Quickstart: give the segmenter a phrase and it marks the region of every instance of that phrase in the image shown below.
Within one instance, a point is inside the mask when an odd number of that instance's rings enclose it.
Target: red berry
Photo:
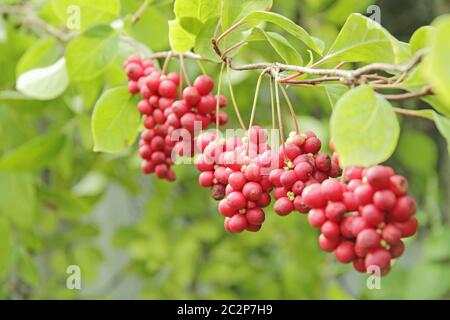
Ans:
[[[417,231],[418,225],[417,220],[414,218],[404,222],[395,222],[394,225],[401,230],[402,236],[403,237],[410,237],[414,235]]]
[[[390,176],[392,175],[390,169],[387,167],[378,165],[373,167],[367,169],[367,170],[365,174],[365,178],[367,178],[368,183],[376,190],[386,189],[389,188],[390,182]]]
[[[207,96],[202,96],[199,103],[198,104],[197,108],[200,113],[205,114],[209,113],[215,110],[216,106],[216,101],[214,97],[210,95],[205,95]]]
[[[293,184],[291,188],[292,192],[296,195],[301,195],[303,190],[305,186],[305,185],[302,181],[298,180]]]
[[[392,258],[389,252],[381,248],[369,253],[368,254],[365,259],[365,265],[366,269],[372,266],[376,266],[380,268],[382,270],[388,268],[389,268],[391,259]]]
[[[190,132],[193,132],[194,130],[195,123],[196,119],[194,114],[189,112],[188,112],[181,117],[180,122],[182,127],[186,129]]]
[[[328,172],[331,168],[331,160],[329,156],[325,154],[318,154],[315,159],[315,165],[317,169],[323,172]]]
[[[335,222],[339,222],[346,211],[346,206],[341,202],[329,202],[325,209],[326,217],[330,220]]]
[[[250,163],[246,168],[244,173],[247,180],[256,182],[261,180],[261,170],[259,165],[255,163]]]
[[[143,76],[143,69],[140,64],[139,64],[135,62],[131,62],[133,63],[129,63],[125,68],[125,72],[130,80],[134,80],[136,81]]]
[[[268,193],[264,192],[264,194],[263,192],[257,202],[257,205],[262,208],[266,207],[270,204],[271,200],[270,195]]]
[[[345,176],[346,178],[351,180],[362,179],[362,177],[363,167],[358,167],[355,166],[351,167],[346,167],[345,170]]]
[[[235,213],[236,215],[236,210],[235,210],[228,205],[226,199],[222,199],[219,203],[218,207],[219,211],[223,216],[228,217],[232,217]]]
[[[321,232],[326,238],[331,239],[335,239],[339,238],[340,234],[340,229],[339,224],[336,223],[332,221],[328,220],[321,226]]]
[[[401,240],[397,242],[396,243],[391,245],[391,247],[389,251],[392,257],[392,258],[396,258],[400,257],[403,253],[405,248],[404,244]]]
[[[363,273],[367,272],[366,271],[364,260],[363,258],[357,258],[353,260],[353,266],[356,271]]]
[[[342,184],[337,180],[332,178],[331,178],[322,182],[321,187],[322,193],[325,197],[326,198],[331,201],[338,201],[342,200],[343,196],[344,189]]]
[[[257,225],[249,224],[248,222],[246,229],[248,231],[252,232],[256,232],[260,230],[261,229],[261,225]]]
[[[165,164],[162,163],[155,166],[155,175],[160,178],[165,178],[168,172],[168,166]]]
[[[327,202],[325,198],[322,193],[320,184],[316,183],[317,184],[312,184],[308,186],[303,190],[303,194],[302,197],[304,202],[308,207],[313,208],[323,208],[326,204]]]
[[[281,152],[288,158],[291,160],[293,160],[302,153],[301,149],[297,146],[291,143],[285,143],[283,147]]]
[[[234,172],[229,175],[228,182],[233,188],[235,190],[241,190],[247,181],[244,174],[241,172]]]
[[[209,187],[213,185],[214,175],[212,171],[204,171],[206,172],[201,172],[199,176],[199,184],[203,187]]]
[[[280,179],[282,173],[284,173],[284,170],[282,169],[275,169],[271,171],[269,175],[269,179],[273,186],[278,187],[282,187],[282,185]]]
[[[141,169],[144,174],[148,174],[154,172],[154,164],[150,161],[146,161],[146,160],[141,163]]]
[[[236,191],[232,191],[227,197],[227,204],[232,208],[236,210],[239,210],[245,208],[246,202],[246,200],[244,196],[241,192]]]
[[[163,80],[159,85],[158,92],[160,96],[173,99],[177,97],[177,86],[173,81],[169,80]]]
[[[402,176],[398,175],[395,175],[390,177],[390,190],[393,191],[396,196],[401,196],[406,195],[408,188],[408,183],[406,179]]]
[[[350,217],[345,217],[342,221],[340,225],[340,229],[342,236],[348,239],[353,239],[354,237],[352,229],[353,227],[353,223],[356,217],[352,216],[348,216]]]
[[[313,172],[313,167],[307,162],[300,162],[295,166],[294,171],[300,181],[306,182],[311,176]]]
[[[262,193],[262,188],[259,183],[253,182],[247,182],[242,189],[242,193],[245,197],[247,199],[253,201],[257,201],[261,195]]]
[[[215,179],[220,183],[224,185],[226,185],[228,182],[228,178],[230,174],[230,172],[226,170],[228,169],[224,167],[219,167],[215,169],[214,174]]]
[[[354,193],[359,206],[362,206],[371,203],[374,191],[371,186],[367,185],[361,185],[355,189]]]
[[[188,112],[188,107],[184,101],[185,100],[177,100],[179,101],[175,101],[172,105],[172,109],[173,113],[178,117],[181,117]]]
[[[360,217],[355,217],[353,220],[351,227],[352,232],[355,237],[362,231],[368,228],[369,228],[369,224],[364,218]]]
[[[354,211],[358,209],[358,204],[353,192],[344,192],[342,202],[345,204],[347,212],[348,211]]]
[[[301,213],[308,213],[310,209],[305,204],[302,197],[298,195],[298,196],[295,197],[293,202],[294,206],[295,209]]]
[[[159,108],[162,110],[164,110],[172,106],[173,102],[175,102],[175,100],[174,98],[170,98],[162,97],[158,100]]]
[[[326,220],[326,218],[324,210],[320,209],[311,209],[308,214],[308,222],[312,227],[316,228],[320,228]]]
[[[222,200],[225,196],[225,186],[220,184],[215,184],[211,189],[211,197],[216,200]]]
[[[278,214],[282,216],[283,216],[287,215],[293,211],[294,207],[292,201],[290,200],[286,197],[280,197],[274,204],[274,211]]]
[[[200,75],[202,76],[197,77],[194,82],[194,86],[198,91],[200,95],[205,95],[209,94],[212,90],[214,86],[214,82],[211,77],[204,75]]]
[[[157,92],[160,84],[160,80],[161,74],[159,71],[153,73],[147,77],[146,82],[147,87],[154,92]]]
[[[281,174],[280,179],[281,184],[287,189],[290,189],[295,182],[297,181],[297,177],[295,173],[293,171],[289,170],[290,171],[285,171]]]
[[[404,196],[400,198],[398,198],[396,203],[391,213],[391,218],[396,221],[401,222],[402,222],[406,221],[412,217],[416,211],[416,204],[413,198],[412,198],[408,196]]]
[[[356,255],[354,250],[354,246],[352,242],[348,241],[344,241],[339,244],[337,248],[336,247],[335,255],[338,261],[342,263],[348,263],[355,259]]]
[[[382,238],[388,242],[388,243],[393,244],[397,243],[400,241],[402,234],[401,230],[394,225],[390,224],[389,224],[385,226],[382,231]]]
[[[176,72],[169,72],[171,73],[167,74],[167,79],[175,83],[175,85],[179,85],[180,79],[180,77],[178,73]]]
[[[324,251],[331,252],[335,250],[339,244],[340,243],[340,239],[339,238],[333,239],[329,239],[322,234],[320,234],[319,237],[319,245]]]
[[[244,215],[238,214],[234,214],[230,219],[228,225],[229,230],[234,233],[242,232],[242,231],[246,229],[247,225],[247,221]]]
[[[321,140],[316,137],[310,137],[305,141],[303,145],[303,149],[305,153],[310,153],[314,154],[318,152],[320,150],[321,146]]]
[[[365,249],[370,250],[377,248],[379,245],[381,240],[379,234],[374,230],[376,229],[365,229],[361,231],[358,235],[356,239],[356,244],[361,247]]]
[[[373,201],[376,206],[380,209],[385,211],[389,211],[395,206],[396,202],[396,198],[395,193],[389,190],[376,191],[373,197]]]
[[[263,210],[259,208],[248,209],[245,215],[246,218],[249,224],[256,225],[260,225],[264,222],[265,218],[265,215]]]
[[[361,211],[361,215],[371,226],[375,227],[377,226],[384,221],[384,213],[377,208],[377,207],[372,204],[367,204],[369,205],[364,206]]]

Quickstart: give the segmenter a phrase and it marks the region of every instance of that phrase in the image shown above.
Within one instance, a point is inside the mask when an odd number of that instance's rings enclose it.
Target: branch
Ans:
[[[433,120],[433,117],[421,112],[423,110],[410,110],[399,108],[393,108],[396,113],[407,116],[421,118],[434,121]]]
[[[144,0],[144,1],[132,16],[131,19],[131,23],[133,24],[137,23],[140,19],[142,15],[147,8],[149,4],[147,0]]]
[[[426,86],[421,90],[417,92],[413,92],[400,94],[390,94],[384,95],[385,98],[389,100],[403,100],[420,97],[431,94],[433,94],[432,88],[430,86]]]

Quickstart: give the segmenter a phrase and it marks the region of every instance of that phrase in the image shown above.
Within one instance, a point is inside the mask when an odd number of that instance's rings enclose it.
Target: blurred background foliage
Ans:
[[[418,203],[419,234],[408,240],[406,253],[396,263],[391,273],[382,280],[382,290],[367,290],[366,277],[335,261],[333,256],[320,250],[317,244],[317,232],[307,225],[305,217],[294,214],[281,219],[268,209],[267,222],[260,233],[231,235],[223,231],[223,222],[207,192],[198,186],[196,169],[190,165],[176,166],[177,182],[169,184],[141,175],[135,146],[120,155],[94,153],[90,129],[90,117],[94,104],[103,90],[126,83],[121,61],[134,50],[129,46],[121,46],[121,54],[96,79],[70,84],[63,96],[47,101],[32,100],[14,91],[16,77],[29,69],[51,65],[63,54],[64,48],[57,40],[28,25],[26,20],[4,15],[0,20],[0,154],[27,144],[27,152],[16,159],[13,168],[4,165],[0,170],[0,298],[9,299],[122,298],[199,299],[446,299],[450,298],[450,167],[445,142],[431,122],[414,118],[401,118],[402,128],[398,149],[388,163],[409,179],[412,192]],[[450,2],[443,0],[336,0],[276,0],[272,11],[285,15],[330,44],[349,14],[355,12],[365,13],[370,4],[381,6],[381,24],[400,40],[407,41],[418,27],[429,24],[439,15],[450,12]],[[172,1],[153,1],[136,25],[124,24],[130,35],[153,51],[169,50],[167,21],[173,17]],[[314,88],[292,88],[290,92],[302,129],[312,129],[327,141],[331,108],[323,92]],[[237,102],[248,120],[257,72],[232,73]],[[242,49],[236,59],[244,61],[278,61],[279,57],[261,43],[255,42]],[[25,1],[50,25],[61,27],[49,0]],[[257,124],[270,126],[268,83],[264,82],[256,119]],[[66,289],[66,267],[79,264],[82,275],[82,291]],[[121,0],[121,17],[134,13],[141,4],[141,0]],[[219,69],[217,65],[205,63],[208,72],[217,79]],[[191,79],[199,72],[196,62],[187,62]],[[0,0],[0,7],[16,6],[20,1]],[[229,107],[230,128],[239,126]],[[411,109],[424,105],[423,101],[407,101]],[[177,70],[177,63],[173,62],[170,67]]]

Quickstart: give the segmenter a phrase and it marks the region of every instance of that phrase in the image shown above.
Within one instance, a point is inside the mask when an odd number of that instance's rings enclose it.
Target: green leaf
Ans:
[[[436,126],[437,127],[439,131],[446,140],[449,154],[450,154],[450,119],[442,116],[434,112],[433,111],[433,116]]]
[[[17,254],[17,265],[19,273],[21,277],[25,282],[34,287],[37,287],[39,283],[39,273],[37,268],[30,255],[24,248],[20,247]]]
[[[194,46],[195,42],[195,37],[184,29],[181,27],[179,19],[169,20],[169,40],[171,48],[175,51],[181,53],[189,50]]]
[[[358,14],[350,15],[330,49],[324,60],[330,61],[365,62],[385,62],[394,63],[396,58],[392,42],[392,37],[386,30],[373,20]]]
[[[183,17],[179,19],[181,27],[186,31],[192,34],[193,35],[197,35],[201,30],[203,26],[203,24],[199,19],[191,17]]]
[[[331,107],[334,108],[336,104],[339,100],[349,89],[348,87],[342,84],[323,84],[325,85],[321,85],[325,88]]]
[[[284,30],[304,43],[310,48],[316,52],[320,54],[323,50],[323,44],[320,40],[309,35],[307,31],[289,19],[281,15],[275,13],[269,12],[258,11],[250,13],[242,20],[254,27],[263,22],[269,22],[274,24],[280,27]]]
[[[40,41],[35,44],[28,49],[22,56],[18,62],[16,68],[16,75],[19,76],[25,72],[35,68],[38,68],[48,66],[52,64],[57,60],[59,56],[59,52],[56,40],[49,38]]]
[[[434,35],[435,29],[435,28],[431,26],[423,26],[415,31],[410,40],[411,51],[414,53],[420,50],[421,49],[428,47],[428,38],[429,40],[433,33]]]
[[[203,57],[212,61],[217,62],[221,62],[220,58],[215,52],[212,46],[211,41],[213,37],[214,30],[216,25],[219,18],[218,17],[214,17],[205,22],[202,28],[199,32],[196,38],[195,42],[194,51]]]
[[[303,65],[303,60],[301,56],[291,44],[282,36],[276,33],[272,32],[267,32],[257,27],[252,30],[251,36],[250,40],[265,40],[269,42],[274,49],[286,63],[296,65]]]
[[[176,0],[174,6],[174,11],[176,18],[187,17],[197,18],[200,22],[204,22],[214,16],[219,16],[220,14],[221,0]]]
[[[159,51],[166,50],[169,45],[169,41],[167,36],[160,36],[168,34],[168,26],[165,13],[150,5],[143,13],[138,23],[132,23],[131,19],[126,19],[126,29],[132,37],[145,45],[155,51]]]
[[[114,153],[121,151],[133,144],[137,135],[140,123],[140,116],[136,109],[136,103],[134,98],[128,91],[127,87],[118,87],[106,91],[100,98],[96,104],[92,118],[92,129],[94,141],[94,151],[98,151]]]
[[[257,11],[266,11],[271,9],[273,0],[223,0],[221,19],[222,30],[226,30],[235,23],[239,20],[243,18],[252,12]]]
[[[0,214],[5,216],[16,225],[23,228],[30,228],[33,224],[33,219],[36,200],[35,194],[34,179],[31,173],[0,172]]]
[[[52,2],[54,13],[60,20],[64,24],[70,29],[79,29],[83,30],[95,24],[107,23],[110,22],[119,16],[120,10],[120,0],[98,0],[94,1],[90,0],[53,0]]]
[[[400,84],[402,88],[411,92],[418,92],[422,90],[425,86],[429,86],[429,83],[425,77],[426,71],[426,64],[421,64],[412,70],[408,75],[404,81]],[[430,95],[419,98],[424,101],[430,105],[436,110],[441,113],[450,117],[450,104],[444,103],[440,97],[436,95]]]
[[[99,25],[85,31],[70,42],[67,48],[65,56],[70,79],[76,81],[83,81],[92,79],[98,76],[105,70],[116,54],[118,47],[118,37],[116,32],[111,27],[104,25]]]
[[[421,132],[409,130],[405,132],[401,135],[396,153],[397,156],[404,166],[416,173],[425,175],[434,172],[437,161],[438,150],[433,139]],[[411,151],[414,150],[415,156],[411,158]]]
[[[6,257],[10,254],[12,247],[12,236],[10,227],[8,223],[4,217],[0,215],[0,265],[3,264],[6,259]],[[1,266],[0,269],[2,269]]]
[[[370,166],[387,160],[391,155],[396,147],[399,135],[399,125],[395,114],[389,102],[383,97],[377,94],[368,86],[361,86],[346,93],[338,102],[333,112],[331,120],[331,133],[335,144],[336,150],[340,157],[342,167],[355,165],[362,166]]]
[[[332,5],[324,12],[325,19],[337,25],[341,25],[350,14],[355,12],[359,12],[367,10],[368,6],[375,2],[372,0],[335,0],[337,1],[332,1]]]
[[[18,91],[30,97],[40,100],[50,100],[55,98],[62,94],[67,88],[69,84],[69,81],[66,69],[66,63],[63,57],[51,66],[40,68],[30,70],[22,74],[17,80],[16,86]]]
[[[427,56],[425,61],[426,67],[426,77],[431,84],[438,97],[448,106],[450,106],[450,61],[448,55],[450,51],[450,43],[449,39],[450,29],[450,15],[439,17],[433,25],[436,27],[436,32],[431,38],[430,52]]]
[[[65,141],[65,137],[62,133],[58,132],[36,137],[4,155],[0,159],[0,170],[3,171],[7,170],[10,171],[32,171],[40,169],[53,161],[59,153],[64,145]]]

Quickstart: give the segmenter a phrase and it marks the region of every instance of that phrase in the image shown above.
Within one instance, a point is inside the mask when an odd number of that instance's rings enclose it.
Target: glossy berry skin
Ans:
[[[376,191],[373,196],[373,202],[376,207],[383,211],[389,211],[393,209],[396,204],[396,197],[395,193],[390,190],[379,190],[381,191]]]
[[[381,239],[377,232],[373,229],[365,229],[359,233],[356,240],[356,244],[361,247],[365,249],[370,250],[374,249],[378,247]]]
[[[390,182],[391,172],[387,167],[378,165],[370,168],[366,170],[365,177],[366,179],[369,184],[372,188],[376,190],[380,190],[389,188]]]
[[[398,199],[391,213],[391,215],[392,219],[399,222],[403,222],[406,221],[412,217],[416,210],[416,205],[415,200],[408,196],[405,196]]]
[[[287,215],[293,211],[294,207],[292,201],[285,197],[282,197],[277,200],[276,201],[274,205],[274,211],[279,215],[283,216]]]
[[[163,80],[160,84],[158,90],[159,95],[163,97],[168,98],[175,99],[177,96],[177,86],[173,81],[167,80]]]
[[[342,185],[338,180],[334,179],[328,179],[324,181],[323,181],[321,185],[321,189],[322,193],[327,200],[334,201],[338,201],[342,200],[343,196],[344,189]]]
[[[338,239],[340,235],[340,228],[338,224],[329,220],[328,219],[321,227],[321,232],[326,238],[331,240]]]
[[[350,263],[356,256],[354,249],[354,245],[349,241],[342,241],[337,247],[335,253],[336,259],[342,263]]]
[[[244,231],[246,228],[248,223],[244,215],[236,214],[230,218],[230,219],[228,223],[228,229],[233,233],[238,233]]]
[[[212,90],[214,86],[214,82],[211,77],[204,75],[200,75],[202,76],[197,77],[194,82],[194,87],[199,91],[197,92],[201,95],[205,95],[209,94]]]
[[[325,206],[327,202],[325,198],[322,193],[321,186],[320,184],[314,184],[307,186],[303,191],[303,195],[302,195],[304,203],[309,207],[312,208],[321,208]]]
[[[198,91],[195,87],[188,87],[184,89],[182,94],[183,100],[189,107],[193,107],[195,106],[200,102],[201,96]]]

